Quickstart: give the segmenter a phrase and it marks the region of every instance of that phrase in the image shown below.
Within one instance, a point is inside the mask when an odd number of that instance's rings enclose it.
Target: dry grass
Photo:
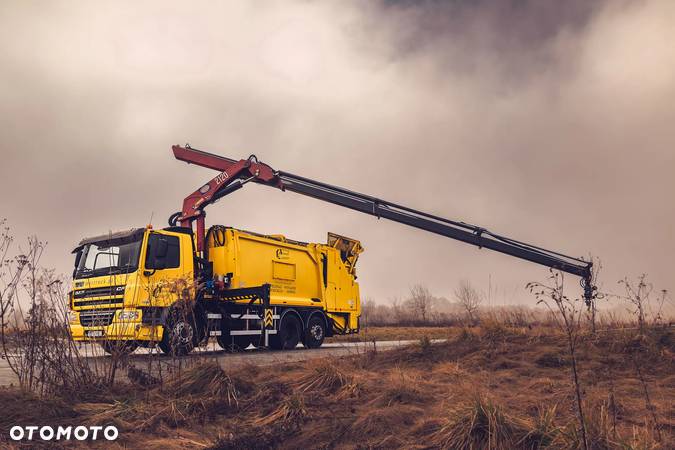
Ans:
[[[33,424],[43,421],[47,421],[57,424],[63,423],[78,415],[71,404],[64,399],[57,398],[51,399],[43,399],[33,394],[13,388],[0,388],[0,403],[2,410],[0,414],[0,430],[4,436],[0,436],[0,442],[2,442],[2,438],[6,438],[7,432],[12,426],[20,423]]]
[[[446,339],[457,335],[458,327],[407,327],[385,326],[372,326],[362,328],[358,334],[346,335],[340,335],[327,338],[327,342],[365,342],[379,341],[418,340],[424,337],[431,339]]]
[[[279,406],[270,413],[262,417],[256,419],[252,421],[252,425],[258,428],[272,426],[283,431],[293,431],[299,429],[305,419],[309,414],[302,394],[295,394],[284,399]]]
[[[391,370],[387,375],[382,377],[382,387],[376,390],[372,404],[379,407],[389,407],[395,404],[417,404],[422,405],[429,401],[429,396],[426,391],[424,384],[416,372],[412,373],[397,367]]]
[[[197,366],[160,385],[147,387],[136,385],[110,391],[105,398],[95,402],[70,404],[69,400],[42,400],[10,390],[0,391],[5,416],[0,421],[3,437],[10,424],[31,424],[37,421],[102,424],[115,423],[120,429],[118,448],[262,448],[390,448],[545,449],[580,448],[581,443],[574,415],[574,400],[568,363],[563,359],[565,340],[557,334],[498,326],[454,331],[451,341],[434,344],[422,341],[405,348],[361,355],[263,367],[243,367],[227,373],[213,363]],[[582,337],[578,355],[584,389],[589,443],[593,449],[630,449],[673,448],[675,423],[675,338],[669,329],[637,337],[625,331]],[[639,361],[643,380],[637,376],[633,361]],[[645,385],[651,397],[650,405],[644,400]],[[656,418],[661,436],[660,442],[652,417]]]
[[[525,423],[511,416],[505,412],[503,407],[495,403],[490,398],[478,395],[469,404],[460,404],[451,409],[445,423],[437,432],[430,436],[430,443],[438,448],[477,449],[496,450],[508,448],[514,449],[522,447],[526,437],[529,436],[529,430]]]
[[[164,388],[164,392],[176,398],[193,397],[205,397],[217,398],[228,406],[238,406],[238,391],[233,380],[223,370],[217,363],[212,362],[194,367],[167,383]]]
[[[296,390],[303,394],[325,396],[332,396],[335,398],[343,398],[354,397],[358,395],[360,388],[359,384],[355,380],[353,375],[347,373],[341,368],[338,360],[330,359],[325,360],[311,361],[307,364],[309,372],[302,376],[295,382],[292,383]]]

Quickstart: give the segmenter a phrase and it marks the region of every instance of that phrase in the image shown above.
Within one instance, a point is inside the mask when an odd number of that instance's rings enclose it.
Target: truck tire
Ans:
[[[286,314],[282,318],[278,328],[277,334],[271,336],[270,341],[270,348],[277,350],[285,350],[294,349],[299,343],[301,336],[301,325],[300,321],[295,314]]]
[[[218,344],[221,348],[227,352],[237,352],[244,351],[248,347],[251,342],[251,339],[245,336],[237,336],[233,339],[229,333],[216,337]]]
[[[306,329],[304,330],[302,342],[306,348],[319,348],[323,343],[326,333],[326,329],[324,320],[320,315],[316,314],[311,316],[308,322]]]
[[[101,341],[100,345],[104,352],[111,355],[115,354],[120,355],[128,355],[134,352],[138,348],[138,344],[133,341]]]
[[[192,312],[176,309],[170,313],[165,325],[162,340],[157,344],[164,354],[175,356],[183,356],[189,354],[193,349],[197,343],[198,336],[196,323]]]

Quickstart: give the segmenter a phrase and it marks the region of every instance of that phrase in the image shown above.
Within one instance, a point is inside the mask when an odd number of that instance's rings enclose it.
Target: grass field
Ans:
[[[431,344],[425,339],[406,348],[266,367],[249,366],[226,373],[208,359],[158,387],[122,386],[92,393],[83,388],[79,398],[41,400],[12,388],[0,389],[2,440],[11,424],[117,424],[121,438],[112,445],[100,441],[100,448],[204,448],[223,449],[246,448],[528,448],[579,448],[580,442],[576,422],[569,363],[563,337],[552,334],[496,327],[479,330],[449,330],[447,343]],[[675,333],[666,328],[641,337],[625,331],[584,337],[578,352],[584,406],[592,448],[673,448],[675,420]],[[372,334],[396,340],[400,332],[427,335],[426,330],[370,330]]]

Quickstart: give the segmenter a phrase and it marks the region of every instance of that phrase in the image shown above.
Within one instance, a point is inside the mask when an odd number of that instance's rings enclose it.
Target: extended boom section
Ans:
[[[267,185],[311,197],[377,217],[386,219],[457,240],[482,248],[486,248],[581,277],[585,300],[590,301],[593,295],[592,276],[592,262],[577,258],[502,236],[481,227],[440,217],[371,196],[282,171],[275,171],[273,178],[254,177],[245,180]],[[246,160],[238,161],[188,147],[173,146],[175,158],[183,161],[224,172]],[[235,190],[224,190],[219,198]]]
[[[480,248],[483,247],[583,277],[589,274],[591,264],[583,260],[510,239],[493,233],[486,229],[462,222],[458,222],[436,216],[373,197],[315,181],[285,172],[278,172],[284,189],[312,197],[381,218],[385,218],[397,222],[474,245]]]

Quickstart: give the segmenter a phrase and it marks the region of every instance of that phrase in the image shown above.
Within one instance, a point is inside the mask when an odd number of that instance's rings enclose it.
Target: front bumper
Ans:
[[[99,326],[85,327],[79,324],[70,324],[70,331],[72,339],[76,341],[136,340],[139,341],[157,341],[161,340],[163,333],[163,326],[159,325],[150,325],[139,322],[117,322],[113,321],[110,325],[104,326]]]

